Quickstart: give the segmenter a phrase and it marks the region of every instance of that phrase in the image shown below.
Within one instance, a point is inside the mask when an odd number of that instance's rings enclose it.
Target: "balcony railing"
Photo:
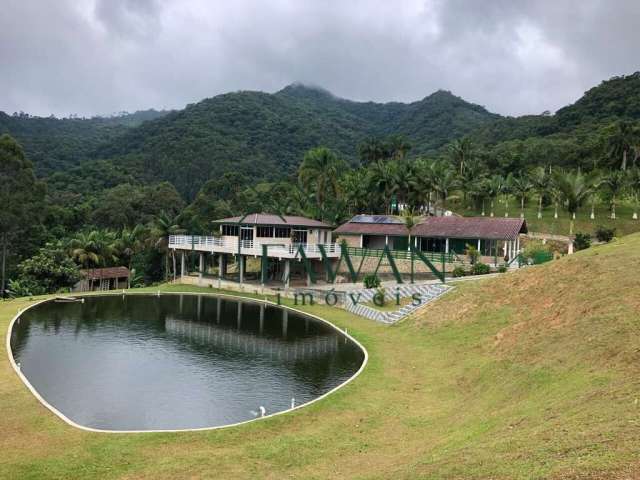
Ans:
[[[340,255],[340,246],[334,243],[326,244],[281,244],[277,243],[277,239],[271,242],[265,242],[253,240],[239,240],[231,238],[208,236],[172,235],[169,238],[169,248],[176,249],[205,251],[227,253],[236,253],[240,250],[241,253],[254,255],[262,255],[262,248],[264,244],[268,246],[267,252],[270,257],[295,257],[298,253],[301,246],[307,256],[317,258],[321,257],[321,251],[320,246],[323,246],[326,254],[330,257],[336,257]]]

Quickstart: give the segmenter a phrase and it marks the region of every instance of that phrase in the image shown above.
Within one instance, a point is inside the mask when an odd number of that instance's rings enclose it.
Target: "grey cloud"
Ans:
[[[414,101],[441,87],[499,113],[513,115],[554,110],[577,99],[588,88],[609,77],[638,70],[637,53],[640,3],[634,0],[537,1],[411,0],[392,2],[380,0],[301,2],[293,0],[214,2],[206,0],[59,0],[55,2],[28,0],[8,0],[0,20],[0,110],[11,111],[21,110],[40,115],[77,113],[87,115],[145,108],[175,108],[221,93],[243,89],[274,91],[296,80],[319,85],[344,98],[380,101]]]

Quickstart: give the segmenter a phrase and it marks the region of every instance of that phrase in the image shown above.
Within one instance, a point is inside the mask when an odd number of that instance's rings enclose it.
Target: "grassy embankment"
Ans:
[[[348,329],[369,349],[370,362],[361,377],[323,401],[294,413],[232,429],[194,433],[116,435],[87,433],[67,426],[38,403],[12,371],[2,345],[0,364],[0,477],[21,479],[72,478],[118,479],[235,478],[393,478],[397,479],[436,478],[636,478],[640,473],[640,374],[638,368],[640,360],[640,234],[550,263],[487,280],[459,284],[456,290],[395,327],[386,327],[328,307],[306,307]],[[0,303],[0,327],[5,333],[11,317],[30,300],[22,299]],[[193,287],[173,286],[166,289],[199,291]]]
[[[616,235],[621,236],[640,231],[640,220],[632,220],[634,209],[630,203],[626,202],[616,206],[616,220],[610,219],[610,211],[607,205],[596,205],[594,221],[590,219],[591,205],[583,205],[577,212],[574,231],[593,234],[598,225],[616,229]],[[534,232],[561,235],[569,235],[570,215],[566,210],[560,208],[558,212],[558,219],[554,219],[554,205],[543,208],[543,219],[537,219],[537,202],[529,201],[524,210],[525,217],[530,231]],[[510,199],[508,205],[509,207],[507,211],[501,197],[495,204],[494,213],[495,217],[503,217],[506,210],[510,217],[520,217],[521,210],[519,200],[514,198]],[[462,206],[453,200],[447,207],[457,213],[466,216],[480,216],[482,211]],[[487,201],[485,212],[487,216],[491,212]]]

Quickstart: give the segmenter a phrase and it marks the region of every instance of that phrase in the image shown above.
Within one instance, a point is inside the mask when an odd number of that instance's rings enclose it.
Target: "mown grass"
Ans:
[[[616,206],[616,219],[611,219],[608,205],[597,204],[595,208],[595,219],[590,219],[591,205],[584,205],[578,210],[574,227],[574,232],[580,232],[593,234],[598,226],[616,229],[616,235],[623,236],[640,231],[640,220],[633,220],[633,214],[637,209],[627,202],[623,202]],[[569,235],[570,214],[561,207],[558,211],[558,219],[554,219],[555,206],[551,205],[543,208],[543,215],[542,219],[537,218],[538,209],[535,201],[530,201],[525,205],[524,214],[530,231],[558,235]],[[521,210],[519,199],[511,198],[508,203],[508,210],[503,199],[499,198],[494,205],[494,215],[502,219],[507,212],[510,217],[520,217]],[[458,214],[466,216],[481,216],[481,210],[461,205],[460,202],[452,201],[448,207]],[[488,217],[490,213],[489,201],[485,206],[485,213]]]
[[[549,263],[492,279],[458,284],[456,290],[395,327],[386,327],[326,306],[301,307],[345,327],[367,347],[371,361],[358,379],[324,400],[297,412],[231,429],[193,433],[115,435],[86,433],[67,426],[41,406],[13,373],[5,354],[0,363],[0,477],[26,479],[63,478],[137,479],[210,478],[324,479],[329,478],[459,479],[604,478],[636,478],[640,473],[640,405],[639,344],[640,275],[640,234]],[[30,300],[21,299],[0,303],[0,326],[5,333],[11,317]],[[166,286],[164,290],[212,291],[189,286]]]

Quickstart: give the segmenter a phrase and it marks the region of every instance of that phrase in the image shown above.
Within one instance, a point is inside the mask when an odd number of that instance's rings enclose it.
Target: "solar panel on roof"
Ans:
[[[364,223],[387,224],[400,224],[404,223],[402,220],[392,216],[380,215],[355,215],[351,220],[352,223]]]

